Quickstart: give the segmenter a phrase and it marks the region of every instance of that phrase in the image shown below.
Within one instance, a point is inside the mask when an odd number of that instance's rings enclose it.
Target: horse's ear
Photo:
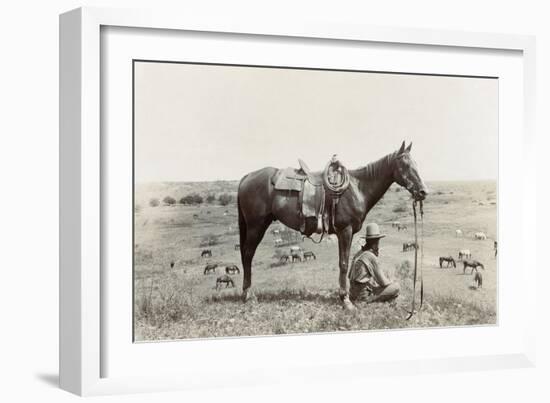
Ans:
[[[412,147],[412,141],[409,146],[406,148],[406,152],[410,152]]]
[[[398,152],[398,155],[402,154],[403,152],[404,154],[405,148],[405,141],[403,141],[401,146]]]

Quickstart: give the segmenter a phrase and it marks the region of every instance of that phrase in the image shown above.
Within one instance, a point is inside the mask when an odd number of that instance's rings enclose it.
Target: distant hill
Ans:
[[[239,181],[235,180],[233,181],[219,181],[197,182],[155,182],[136,184],[135,189],[135,203],[139,205],[147,205],[150,199],[155,198],[161,200],[167,196],[173,197],[178,201],[185,196],[196,192],[205,198],[212,193],[217,199],[219,195],[225,193],[231,194],[236,199],[238,185]]]
[[[207,195],[214,194],[217,200],[220,194],[227,193],[233,196],[233,200],[236,200],[238,186],[239,180],[225,181],[219,181],[187,182],[155,182],[136,184],[135,189],[135,200],[136,204],[143,206],[147,205],[152,198],[156,198],[162,201],[166,196],[174,197],[178,203],[181,198],[192,193],[199,193],[205,200]],[[486,180],[488,181],[441,181],[427,182],[427,185],[430,190],[429,203],[434,196],[446,193],[452,189],[461,193],[461,189],[465,187],[473,191],[483,191],[489,194],[491,199],[496,199],[496,181]],[[385,201],[390,201],[396,198],[406,200],[410,197],[405,189],[394,183],[384,197]]]

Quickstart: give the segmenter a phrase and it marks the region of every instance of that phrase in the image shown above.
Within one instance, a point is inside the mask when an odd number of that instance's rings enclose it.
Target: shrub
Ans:
[[[160,202],[158,198],[151,198],[149,202],[149,205],[152,207],[156,207],[160,205]]]
[[[180,203],[185,205],[189,205],[202,204],[203,202],[203,197],[196,193],[195,193],[184,196],[180,199]]]
[[[233,196],[227,193],[222,193],[218,198],[219,203],[223,206],[225,206],[229,204],[233,200]]]
[[[170,196],[167,196],[163,199],[163,203],[167,205],[174,205],[176,203],[176,199]]]

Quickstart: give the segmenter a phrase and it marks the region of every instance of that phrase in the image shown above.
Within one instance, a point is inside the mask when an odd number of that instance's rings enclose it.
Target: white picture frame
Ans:
[[[260,38],[287,38],[299,40],[337,40],[341,43],[375,43],[433,47],[441,49],[470,49],[480,53],[500,50],[518,52],[521,58],[523,95],[523,133],[517,133],[517,139],[522,145],[522,189],[516,197],[521,206],[521,233],[535,234],[534,186],[535,158],[534,111],[535,71],[535,40],[530,36],[341,25],[315,21],[304,22],[234,19],[229,22],[141,10],[120,10],[96,8],[81,8],[61,15],[60,20],[60,384],[62,388],[80,395],[90,395],[222,386],[236,383],[242,386],[278,381],[292,382],[299,375],[301,379],[327,380],[344,379],[352,372],[356,377],[384,373],[398,374],[533,366],[535,361],[535,297],[533,293],[522,295],[521,305],[525,308],[520,330],[523,340],[520,346],[498,354],[477,353],[473,356],[424,355],[417,358],[380,360],[376,363],[359,357],[349,361],[316,363],[299,355],[281,370],[274,362],[266,362],[262,372],[242,366],[249,376],[223,376],[217,373],[205,380],[202,366],[184,377],[190,363],[174,364],[173,371],[157,375],[127,375],[105,376],[104,359],[108,353],[102,329],[103,318],[109,314],[102,285],[102,193],[107,175],[103,161],[101,91],[106,91],[101,85],[101,27],[120,27],[194,32],[197,36],[213,32],[222,35],[246,35]],[[523,237],[522,248],[511,253],[523,256],[522,277],[536,278],[535,243],[531,237],[530,242]],[[285,336],[271,342],[286,348],[302,349],[308,342],[301,336]],[[266,347],[257,337],[239,341],[259,355]],[[217,341],[193,341],[220,348],[221,343],[238,343],[234,340]],[[348,336],[346,340],[351,344],[360,342],[361,333]],[[314,336],[328,344],[333,335]],[[177,343],[168,343],[165,353],[177,349]],[[499,209],[499,218],[508,213]],[[383,332],[376,337],[384,338]]]

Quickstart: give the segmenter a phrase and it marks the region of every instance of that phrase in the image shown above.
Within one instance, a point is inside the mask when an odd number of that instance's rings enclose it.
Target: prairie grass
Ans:
[[[411,307],[413,289],[414,251],[402,253],[402,243],[415,241],[408,191],[386,192],[383,204],[379,204],[369,213],[366,222],[377,222],[386,236],[381,242],[380,263],[388,278],[400,283],[400,296],[393,302],[381,304],[357,304],[357,311],[349,312],[343,310],[338,297],[338,245],[333,237],[325,237],[320,245],[299,239],[292,243],[314,252],[318,259],[299,263],[279,263],[280,255],[289,252],[288,247],[275,247],[271,230],[282,225],[276,222],[267,232],[255,255],[252,278],[255,299],[247,303],[241,301],[242,270],[240,251],[233,248],[239,241],[236,205],[220,206],[215,205],[201,206],[149,207],[147,202],[154,194],[141,196],[143,206],[135,216],[134,277],[134,328],[137,341],[210,337],[225,337],[454,326],[491,325],[497,322],[497,268],[492,247],[496,232],[496,204],[477,205],[495,191],[495,183],[438,182],[428,184],[432,195],[424,203],[424,227],[418,226],[419,236],[424,233],[424,255],[418,258],[422,264],[425,295],[423,307],[408,321],[404,320]],[[461,274],[462,269],[439,269],[438,256],[456,256],[458,249],[471,249],[473,256],[485,264],[483,289],[471,289],[472,276]],[[236,264],[241,270],[241,274],[232,276],[236,287],[215,291],[215,281],[225,264]],[[209,189],[204,183],[182,185],[181,193],[175,183],[156,185],[164,193],[177,194]],[[209,263],[220,264],[215,275],[203,275],[204,268]],[[490,237],[488,241],[474,241],[471,233],[483,231]],[[350,254],[355,254],[363,243],[357,233]],[[398,231],[390,225],[393,220],[408,225],[408,230]],[[200,254],[205,245],[212,249],[213,258],[201,258]],[[230,192],[236,184],[221,183],[224,192]],[[417,274],[416,300],[418,308],[420,272]],[[463,230],[464,238],[456,238],[455,229]]]

